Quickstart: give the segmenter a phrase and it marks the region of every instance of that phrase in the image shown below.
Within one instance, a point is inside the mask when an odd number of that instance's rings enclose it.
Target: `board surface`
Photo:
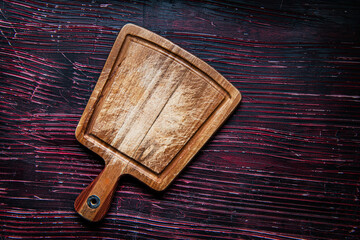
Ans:
[[[148,44],[143,40],[139,40],[134,37],[126,36],[123,49],[125,57],[117,61],[115,68],[103,90],[104,96],[97,104],[88,135],[93,135],[110,147],[147,167],[156,173],[160,173],[194,134],[221,102],[224,98],[223,90],[212,86],[208,79],[202,74],[193,69],[187,67],[182,59],[169,57],[168,53],[162,52],[160,47]]]

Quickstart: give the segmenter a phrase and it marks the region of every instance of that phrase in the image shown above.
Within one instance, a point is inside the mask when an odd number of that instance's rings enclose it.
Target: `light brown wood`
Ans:
[[[118,180],[122,174],[130,174],[137,178],[156,190],[162,190],[166,188],[211,136],[221,125],[234,109],[241,99],[239,91],[217,72],[204,62],[167,40],[147,30],[129,23],[121,30],[113,47],[76,130],[76,136],[78,141],[102,157],[105,161],[105,169],[93,183],[81,193],[75,202],[75,209],[85,218],[91,221],[98,221],[104,216],[108,208]]]

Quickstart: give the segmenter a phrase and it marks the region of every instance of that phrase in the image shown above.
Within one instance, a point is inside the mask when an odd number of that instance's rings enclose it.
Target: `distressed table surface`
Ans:
[[[0,235],[3,239],[52,237],[57,238],[156,239],[167,238],[190,239],[195,238],[231,239],[248,238],[287,239],[301,238],[312,239],[359,239],[360,204],[360,30],[360,7],[358,3],[343,1],[290,1],[155,1],[151,2],[73,1],[2,0],[0,19],[1,40],[0,51]],[[119,31],[125,23],[134,23],[167,38],[208,63],[226,77],[243,95],[243,101],[233,114],[166,191],[156,192],[132,177],[123,177],[106,218],[98,224],[90,224],[77,215],[73,207],[74,198],[104,169],[102,159],[76,141],[74,131],[107,57]]]

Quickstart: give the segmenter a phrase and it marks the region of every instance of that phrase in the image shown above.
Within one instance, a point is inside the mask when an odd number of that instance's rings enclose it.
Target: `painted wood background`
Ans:
[[[278,239],[359,239],[360,192],[360,4],[356,1],[216,1],[118,1],[1,0],[0,85],[0,232],[2,239],[34,238],[139,239],[197,239],[201,238],[224,239],[255,238]],[[82,189],[90,183],[103,168],[102,160],[75,140],[74,131],[117,34],[123,25],[130,22],[149,29],[167,38],[204,60],[220,72],[242,92],[244,99],[233,115],[167,190],[158,194],[130,176],[122,179],[107,217],[100,224],[90,224],[82,220],[73,210],[73,202]]]

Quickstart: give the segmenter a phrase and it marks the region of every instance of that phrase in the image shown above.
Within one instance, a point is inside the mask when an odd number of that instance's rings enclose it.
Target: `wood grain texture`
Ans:
[[[5,239],[72,238],[95,239],[204,239],[359,239],[359,203],[360,89],[359,58],[360,54],[359,7],[355,1],[175,1],[131,2],[101,1],[4,1],[0,3],[1,44],[0,49],[0,139],[1,143],[0,180],[0,236]],[[79,144],[74,137],[75,129],[120,29],[129,21],[163,36],[204,60],[221,73],[243,93],[242,104],[164,193],[155,192],[131,177],[123,177],[107,216],[103,222],[93,225],[83,222],[73,209],[73,203],[78,194],[95,179],[104,167],[100,158]]]
[[[186,66],[187,62],[192,60],[184,59],[170,51],[183,51],[182,49],[176,50],[171,44],[168,52],[159,45],[164,40],[157,36],[152,36],[156,42],[146,43],[144,39],[129,37],[132,31],[140,31],[144,37],[150,34],[146,29],[140,29],[133,25],[127,25],[123,32],[123,42],[118,41],[119,46],[114,46],[114,50],[120,49],[118,60],[113,62],[110,77],[95,92],[102,92],[96,96],[92,96],[95,100],[95,106],[90,106],[89,109],[94,108],[94,113],[89,122],[90,126],[83,126],[89,129],[89,135],[94,135],[121,153],[142,164],[158,174],[165,168],[178,152],[215,110],[224,98],[224,94],[229,94],[221,88],[217,90],[212,84],[219,84],[210,79],[195,66]],[[228,111],[232,111],[240,99],[236,89],[228,88],[236,101]],[[216,113],[227,117],[229,113],[223,111]],[[215,125],[211,124],[212,128],[210,134],[215,131]],[[104,67],[104,74],[111,71]],[[99,152],[100,157],[103,152]]]
[[[124,174],[132,175],[156,190],[164,190],[173,180],[228,117],[241,100],[241,96],[238,90],[214,69],[201,60],[162,37],[150,31],[133,24],[127,24],[121,30],[106,62],[98,81],[81,118],[75,133],[78,141],[104,159],[106,166],[99,176],[78,197],[75,202],[75,210],[88,221],[100,221],[109,207],[117,180]]]

